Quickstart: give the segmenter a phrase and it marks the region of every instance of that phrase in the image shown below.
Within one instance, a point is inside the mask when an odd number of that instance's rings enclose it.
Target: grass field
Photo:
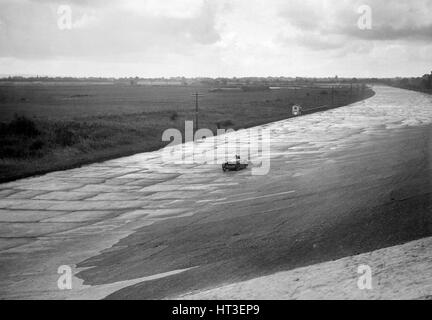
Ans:
[[[335,107],[345,105],[373,95],[372,89],[361,90],[354,87],[353,91],[349,86],[339,87],[332,92],[332,88],[282,88],[278,90],[256,91],[232,91],[210,92],[208,87],[178,86],[164,86],[90,85],[50,85],[20,84],[20,85],[0,85],[0,181],[6,181],[46,172],[74,167],[84,164],[161,148],[167,143],[161,140],[162,132],[168,128],[176,128],[184,132],[184,120],[194,120],[195,106],[192,93],[201,93],[200,102],[199,127],[212,129],[215,133],[217,128],[245,128],[291,117],[291,105],[300,103],[305,111],[321,106]]]

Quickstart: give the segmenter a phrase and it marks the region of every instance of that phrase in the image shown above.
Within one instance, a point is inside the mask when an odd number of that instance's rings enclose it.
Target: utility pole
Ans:
[[[194,97],[195,97],[195,132],[199,129],[198,118],[199,107],[198,100],[199,97],[203,95],[201,94],[200,94],[197,92],[191,95]]]
[[[332,106],[333,108],[334,106],[334,86],[332,86],[331,96]]]

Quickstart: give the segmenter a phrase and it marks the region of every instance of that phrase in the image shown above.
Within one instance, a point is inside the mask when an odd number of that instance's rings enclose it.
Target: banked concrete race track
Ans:
[[[432,164],[432,96],[394,88],[375,86],[376,95],[370,99],[344,107],[269,124],[264,127],[270,131],[270,172],[265,175],[252,175],[250,170],[224,173],[217,164],[176,164],[162,160],[162,151],[141,154],[0,185],[0,297],[32,299],[84,299],[117,298],[138,299],[185,298],[249,298],[253,299],[334,298],[430,298],[432,294],[432,205],[431,197]],[[59,290],[57,269],[62,265],[71,266],[74,276],[71,290]],[[369,265],[372,271],[373,289],[361,290],[357,287],[359,265]],[[191,143],[175,148],[185,150],[187,157]],[[211,149],[210,138],[200,145]],[[215,143],[220,147],[226,142],[218,138]]]

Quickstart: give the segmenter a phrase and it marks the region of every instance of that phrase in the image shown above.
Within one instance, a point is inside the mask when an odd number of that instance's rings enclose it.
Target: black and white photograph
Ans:
[[[321,300],[432,300],[432,0],[0,0],[0,300],[169,300],[170,306],[161,304],[160,317],[221,318],[228,316],[258,320],[266,312],[264,301]]]

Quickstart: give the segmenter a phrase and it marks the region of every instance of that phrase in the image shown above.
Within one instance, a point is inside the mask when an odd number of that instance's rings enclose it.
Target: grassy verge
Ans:
[[[39,174],[76,167],[87,164],[148,151],[156,150],[167,144],[160,139],[164,130],[170,128],[177,128],[184,133],[184,120],[194,120],[190,111],[182,109],[174,110],[146,111],[124,114],[98,115],[92,115],[70,120],[32,118],[18,115],[10,121],[0,123],[0,183]],[[250,127],[291,117],[291,106],[294,102],[302,104],[306,112],[314,112],[313,108],[320,106],[317,98],[330,94],[321,90],[312,90],[301,96],[297,95],[295,100],[289,102],[276,100],[267,100],[260,103],[242,103],[234,108],[227,104],[215,107],[204,107],[200,115],[200,128],[208,128],[216,132],[217,128],[230,128],[237,129]],[[334,106],[340,106],[364,99],[373,95],[373,91],[369,89],[352,94],[346,89],[342,89],[335,92],[336,97]]]

